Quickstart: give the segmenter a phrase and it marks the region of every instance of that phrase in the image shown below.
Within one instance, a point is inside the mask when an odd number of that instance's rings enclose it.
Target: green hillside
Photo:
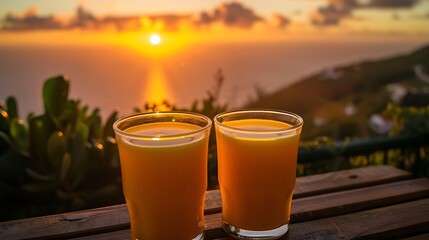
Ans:
[[[427,71],[429,67],[429,45],[408,54],[374,61],[364,61],[352,65],[335,67],[331,69],[325,69],[292,85],[266,95],[246,105],[251,108],[269,108],[280,109],[295,112],[301,115],[305,120],[303,138],[308,139],[323,135],[338,139],[342,139],[347,136],[352,137],[365,137],[376,134],[368,126],[369,117],[374,113],[381,112],[391,99],[387,86],[394,83],[399,83],[409,89],[418,90],[429,85],[416,77],[414,67],[420,65]],[[345,114],[346,105],[353,106],[355,114]]]

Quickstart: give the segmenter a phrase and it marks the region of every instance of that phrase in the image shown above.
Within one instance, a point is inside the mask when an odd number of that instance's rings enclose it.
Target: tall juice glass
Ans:
[[[293,113],[270,110],[245,110],[241,111],[233,111],[219,114],[214,119],[216,130],[219,181],[222,198],[222,213],[223,227],[228,234],[240,239],[275,239],[285,234],[288,230],[292,196],[295,184],[297,156],[300,136],[303,124],[302,118]]]
[[[186,240],[195,239],[203,239],[204,233],[204,202],[207,185],[207,172],[208,138],[212,123],[210,119],[202,115],[184,112],[155,112],[125,117],[116,121],[114,127],[119,150],[122,173],[123,189],[130,217],[131,227],[131,240],[170,239]]]

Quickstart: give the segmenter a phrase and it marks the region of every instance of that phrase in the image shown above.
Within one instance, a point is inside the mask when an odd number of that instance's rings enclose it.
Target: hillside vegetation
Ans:
[[[429,45],[408,54],[377,60],[365,61],[350,65],[325,69],[294,84],[269,94],[261,96],[256,100],[247,104],[246,107],[259,108],[272,108],[295,112],[302,116],[305,120],[303,138],[308,139],[325,135],[339,140],[348,137],[366,137],[376,134],[369,127],[368,121],[372,114],[381,112],[392,99],[392,92],[388,90],[388,86],[392,84],[400,85],[403,89],[407,89],[407,94],[425,93],[427,98],[429,84],[420,79],[416,74],[416,67],[424,70],[424,74],[429,75]]]

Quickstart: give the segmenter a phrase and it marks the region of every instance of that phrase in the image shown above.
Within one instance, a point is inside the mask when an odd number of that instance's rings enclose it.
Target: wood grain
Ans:
[[[106,231],[126,229],[129,228],[129,220],[128,211],[126,205],[122,203],[122,205],[111,206],[84,211],[60,214],[26,219],[0,223],[0,239],[6,239],[10,240],[17,239],[62,239],[70,236],[83,235],[105,232]]]
[[[313,175],[307,177],[297,178],[295,189],[294,198],[299,198],[316,195],[343,190],[369,186],[402,180],[411,178],[411,174],[407,172],[390,166],[381,165],[379,166],[372,166],[347,170],[333,172],[329,173]]]
[[[406,236],[414,235],[429,231],[429,198],[400,204],[340,216],[317,220],[300,223],[292,224],[288,234],[280,239],[297,240],[317,240],[322,239],[326,240],[363,239],[401,239]],[[215,240],[233,240],[233,238],[225,236],[220,236],[212,239]],[[427,234],[416,238],[411,240],[427,239]]]
[[[390,206],[333,217],[310,221],[291,225],[289,239],[320,239],[323,235],[323,239],[396,239],[416,233],[429,231],[429,199],[418,200]]]
[[[25,219],[0,223],[0,239],[59,239],[69,237],[76,237],[106,232],[112,232],[122,230],[129,228],[129,218],[126,204],[119,205],[70,213],[61,214]],[[406,179],[412,176],[407,172],[386,166],[375,166],[371,167],[367,167],[297,178],[294,200],[308,196],[373,185]],[[221,212],[221,198],[219,190],[207,191],[205,206],[205,212],[209,220],[212,218],[216,219],[217,213]],[[208,228],[208,233],[217,232],[216,228]]]
[[[421,178],[386,184],[363,188],[326,194],[306,198],[294,199],[292,204],[291,221],[293,223],[335,216],[343,214],[366,210],[419,199],[429,197],[429,179]],[[215,238],[225,235],[221,230],[221,213],[206,216],[206,231],[208,237]]]
[[[404,240],[428,240],[429,238],[429,233],[424,233],[426,234],[423,234],[407,238],[404,238]]]
[[[429,179],[421,178],[423,179],[414,179],[369,187],[333,193],[293,200],[293,204],[291,217],[293,222],[301,222],[316,219],[331,217],[354,212],[368,210],[395,204],[429,197]],[[206,239],[216,239],[226,237],[226,235],[221,228],[221,212],[214,214],[210,214],[205,216],[206,230]],[[87,238],[78,238],[81,239],[91,239],[96,236],[92,236]],[[129,231],[121,233],[123,234],[129,234]]]
[[[294,199],[292,203],[291,223],[299,222],[328,217],[342,214],[355,212],[374,208],[382,206],[386,206],[398,203],[429,197],[429,179],[423,178],[419,179],[414,179],[374,186],[320,195],[304,198]]]
[[[297,178],[294,194],[294,199],[343,190],[375,185],[379,184],[392,182],[411,178],[412,177],[410,173],[390,166],[381,165],[379,166],[373,166],[333,172],[301,177]],[[221,207],[222,205],[220,191],[218,190],[207,191],[205,209],[207,213],[216,213],[221,212]]]

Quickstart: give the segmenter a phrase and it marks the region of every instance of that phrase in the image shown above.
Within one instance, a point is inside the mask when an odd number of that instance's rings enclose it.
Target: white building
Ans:
[[[386,134],[393,129],[393,122],[383,117],[382,115],[378,114],[372,114],[369,120],[369,125],[372,130],[379,134]]]

